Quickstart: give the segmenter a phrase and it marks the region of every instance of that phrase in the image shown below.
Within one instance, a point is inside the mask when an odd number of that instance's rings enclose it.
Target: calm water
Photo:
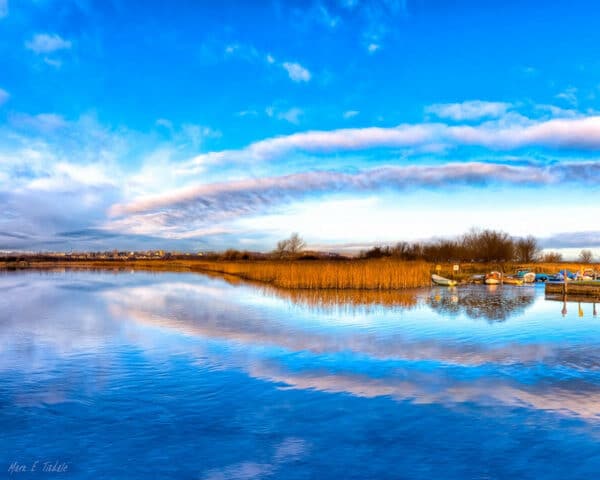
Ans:
[[[544,300],[543,287],[475,287],[453,290],[436,289],[398,294],[280,292],[192,274],[82,272],[0,273],[0,477],[20,478],[361,479],[405,478],[410,479],[581,479],[600,478],[600,318],[593,315],[593,304],[568,303],[563,317],[563,303]],[[65,472],[43,472],[44,462],[55,467]]]

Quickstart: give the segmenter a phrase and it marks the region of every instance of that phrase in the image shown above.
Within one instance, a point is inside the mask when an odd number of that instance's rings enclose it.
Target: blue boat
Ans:
[[[537,273],[535,276],[535,282],[547,282],[549,279],[549,275],[544,273]]]

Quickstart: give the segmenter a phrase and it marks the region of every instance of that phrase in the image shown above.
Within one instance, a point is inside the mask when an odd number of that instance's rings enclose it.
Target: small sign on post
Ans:
[[[459,270],[459,266],[458,264],[454,264],[453,267],[453,275],[452,275],[454,279],[454,277],[457,273],[458,275]]]

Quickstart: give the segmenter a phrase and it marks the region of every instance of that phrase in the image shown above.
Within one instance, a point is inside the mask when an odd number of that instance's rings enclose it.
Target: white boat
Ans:
[[[437,285],[444,286],[452,287],[457,285],[457,282],[453,280],[445,278],[435,274],[432,274],[431,278],[433,283]]]
[[[524,283],[534,283],[536,279],[536,274],[533,272],[528,272],[523,275],[522,279]]]
[[[499,272],[494,271],[485,276],[485,281],[484,279],[485,284],[492,285],[496,285],[501,283],[502,278],[502,274]]]

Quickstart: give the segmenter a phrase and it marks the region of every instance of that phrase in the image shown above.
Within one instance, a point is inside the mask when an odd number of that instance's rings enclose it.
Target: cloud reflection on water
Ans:
[[[348,394],[367,398],[386,396],[416,404],[436,403],[449,407],[459,404],[496,405],[553,411],[596,420],[600,414],[600,391],[598,376],[600,357],[597,340],[591,339],[588,343],[512,337],[496,338],[502,332],[486,331],[488,336],[462,336],[439,334],[436,322],[447,315],[447,305],[457,305],[456,315],[467,308],[467,318],[473,318],[473,311],[487,313],[477,305],[487,297],[474,290],[459,292],[457,302],[444,290],[437,301],[429,292],[418,292],[416,299],[407,301],[408,310],[394,318],[396,310],[381,305],[381,297],[366,310],[358,303],[354,304],[358,316],[369,321],[353,326],[326,323],[336,314],[324,314],[320,307],[336,305],[340,297],[329,294],[321,300],[313,292],[307,296],[286,295],[263,302],[264,294],[251,287],[233,287],[221,281],[195,276],[125,275],[90,283],[84,273],[75,276],[32,277],[24,284],[21,279],[2,279],[2,283],[24,297],[26,288],[28,301],[2,305],[0,368],[8,369],[16,363],[42,369],[53,356],[70,356],[84,352],[96,355],[117,336],[151,354],[153,341],[166,348],[170,340],[151,332],[157,329],[192,338],[195,343],[182,348],[182,352],[213,368],[240,370],[255,378],[296,389]],[[492,298],[497,305],[507,307],[504,315],[522,314],[536,302],[535,290],[506,290]],[[206,342],[222,344],[220,351],[208,348]],[[56,391],[57,402],[69,396],[66,392]],[[318,306],[315,311],[301,306],[308,301]]]
[[[186,335],[228,342],[236,346],[228,348],[226,356],[210,354],[202,360],[226,368],[240,368],[253,377],[297,389],[349,394],[362,397],[389,396],[399,401],[408,401],[418,404],[436,403],[451,406],[467,402],[483,405],[498,405],[546,410],[592,419],[600,416],[600,387],[583,379],[574,380],[553,378],[550,372],[545,372],[534,382],[519,378],[519,371],[568,366],[588,370],[600,368],[597,348],[577,348],[549,343],[494,345],[487,347],[471,342],[456,343],[432,338],[416,339],[402,336],[401,324],[396,331],[381,333],[357,330],[348,332],[341,328],[314,331],[292,320],[281,323],[260,312],[250,312],[225,297],[215,304],[214,296],[208,310],[200,288],[193,296],[194,286],[161,285],[160,291],[137,292],[147,287],[137,287],[129,291],[119,290],[108,293],[114,316],[128,317],[145,325],[176,330]],[[326,367],[315,367],[319,357],[336,355],[346,358],[349,352],[362,358],[367,355],[372,361],[406,360],[411,363],[388,368],[374,376],[352,371],[352,365],[340,360],[334,372]],[[296,352],[307,352],[319,356],[313,363],[307,360],[291,367],[280,360],[278,351],[270,356],[262,351],[258,354],[252,350],[262,346]],[[448,367],[487,368],[483,371],[460,372]],[[420,362],[441,362],[440,366],[432,369],[418,364]],[[495,365],[494,377],[489,376],[490,365]],[[533,295],[526,301],[533,302]]]

